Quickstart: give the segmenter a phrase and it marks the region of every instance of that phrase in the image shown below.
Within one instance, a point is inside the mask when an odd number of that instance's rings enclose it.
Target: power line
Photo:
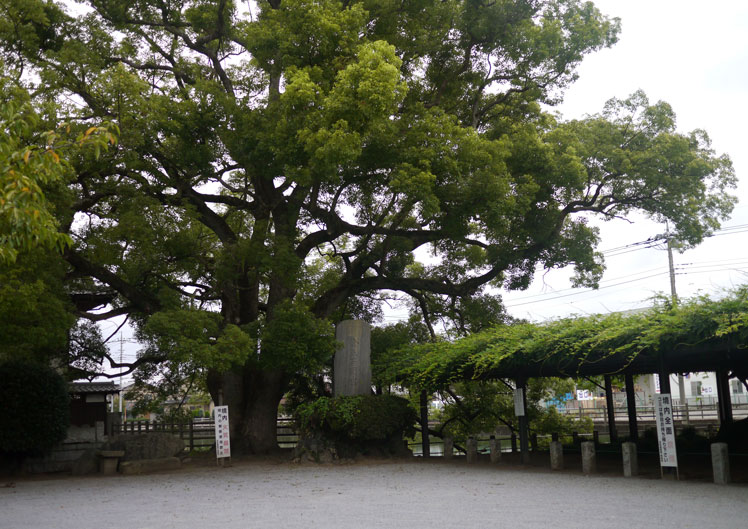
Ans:
[[[549,297],[544,299],[514,304],[510,304],[504,305],[508,308],[511,308],[530,304],[539,303],[550,301],[557,299],[594,292],[601,290],[635,282],[660,276],[669,274],[669,271],[665,271],[640,278],[628,280],[613,284],[600,287],[596,289],[588,289],[577,292]]]
[[[645,240],[607,249],[600,252],[605,255],[611,257],[651,248],[663,243],[668,238],[666,234],[662,234],[651,237]],[[711,234],[705,236],[705,238],[748,232],[748,224],[738,224],[740,225],[727,226],[718,230]]]
[[[547,292],[518,297],[519,298],[514,298],[514,301],[521,301],[527,299],[531,299],[539,297],[550,296],[558,293],[576,290],[578,290],[578,287],[569,287],[562,289],[556,290],[552,292]],[[657,270],[661,270],[661,267],[658,267],[646,270],[600,281],[600,283],[608,283],[612,281],[617,281],[634,277],[638,275],[649,273]],[[604,287],[599,287],[597,290]]]
[[[539,299],[532,301],[527,301],[520,303],[510,303],[505,305],[506,308],[512,308],[530,304],[547,302],[563,298],[590,293],[640,281],[670,274],[669,270],[637,278],[628,280],[602,286],[596,289],[587,289],[560,295],[538,294],[519,298],[519,300],[529,299],[544,296],[543,299]],[[748,269],[729,267],[716,268],[709,270],[694,270],[680,265],[675,267],[675,275],[683,275],[731,271],[735,271],[743,273],[748,272]],[[577,290],[572,287],[551,293],[564,292],[571,290]],[[633,276],[657,269],[645,271],[629,275]],[[623,276],[620,278],[608,280],[609,281],[615,281],[630,276]]]

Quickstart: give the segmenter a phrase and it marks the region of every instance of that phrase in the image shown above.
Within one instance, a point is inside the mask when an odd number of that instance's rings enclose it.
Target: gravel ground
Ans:
[[[13,483],[0,482],[0,529],[152,529],[271,528],[286,529],[314,527],[335,528],[475,528],[482,527],[541,528],[677,528],[748,528],[748,487],[744,485],[718,486],[712,484],[571,474],[529,469],[467,465],[457,462],[368,462],[334,465],[293,464],[268,461],[241,461],[223,469],[210,466],[185,468],[177,472],[135,476],[24,479]]]

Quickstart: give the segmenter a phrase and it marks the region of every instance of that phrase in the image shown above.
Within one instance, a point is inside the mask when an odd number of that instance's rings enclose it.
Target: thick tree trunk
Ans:
[[[278,407],[285,390],[286,381],[282,372],[256,369],[248,369],[244,374],[232,373],[214,374],[208,378],[208,386],[215,403],[218,404],[219,393],[223,395],[223,404],[229,406],[231,441],[232,453],[241,454],[266,454],[277,450],[277,419]]]

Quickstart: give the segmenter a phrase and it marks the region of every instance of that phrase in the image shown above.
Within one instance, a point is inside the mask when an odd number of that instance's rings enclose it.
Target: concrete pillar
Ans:
[[[563,447],[561,442],[557,441],[552,441],[550,444],[550,454],[551,470],[563,470],[564,466],[563,457]]]
[[[371,394],[370,332],[370,327],[368,323],[362,320],[345,320],[338,324],[336,330],[336,340],[341,344],[334,357],[333,386],[335,396],[366,395]]]
[[[495,436],[491,436],[489,443],[490,449],[490,459],[491,463],[499,463],[501,460],[501,440],[495,438]]]
[[[444,449],[443,456],[446,459],[452,459],[454,454],[454,441],[452,437],[445,437],[443,440],[443,445]]]
[[[711,443],[711,452],[714,482],[716,484],[727,484],[731,481],[729,459],[728,447],[727,443]]]
[[[632,442],[625,442],[621,444],[622,448],[623,472],[625,477],[633,477],[638,475],[638,456],[636,443]]]
[[[592,474],[596,473],[596,456],[595,443],[590,441],[581,442],[582,468],[583,474]]]
[[[476,463],[478,456],[478,444],[476,438],[471,437],[466,440],[466,455],[467,463]]]

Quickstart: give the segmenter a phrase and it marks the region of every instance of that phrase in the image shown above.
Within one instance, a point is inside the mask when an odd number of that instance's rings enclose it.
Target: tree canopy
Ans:
[[[89,0],[74,4],[40,0],[6,0],[0,7],[0,51],[7,81],[28,90],[34,106],[53,105],[55,115],[81,133],[110,120],[119,128],[119,144],[98,156],[72,154],[67,193],[54,208],[73,244],[64,252],[67,288],[80,316],[96,321],[126,314],[148,346],[131,368],[175,362],[201,371],[215,400],[221,393],[231,412],[236,448],[262,452],[274,446],[277,403],[295,373],[322,364],[335,346],[326,319],[372,314],[382,296],[406,295],[425,310],[456,318],[485,306],[500,315],[486,288],[525,288],[537,267],[575,266],[580,284],[595,284],[603,269],[596,230],[587,223],[591,215],[614,219],[636,209],[671,223],[683,244],[697,244],[732,209],[734,177],[728,157],[715,155],[704,132],[678,133],[672,109],[665,103],[650,104],[642,93],[610,102],[600,114],[565,123],[545,110],[561,99],[584,55],[616,43],[620,21],[603,16],[592,3],[575,0],[427,0],[397,1],[271,0],[248,4],[224,0]]]

